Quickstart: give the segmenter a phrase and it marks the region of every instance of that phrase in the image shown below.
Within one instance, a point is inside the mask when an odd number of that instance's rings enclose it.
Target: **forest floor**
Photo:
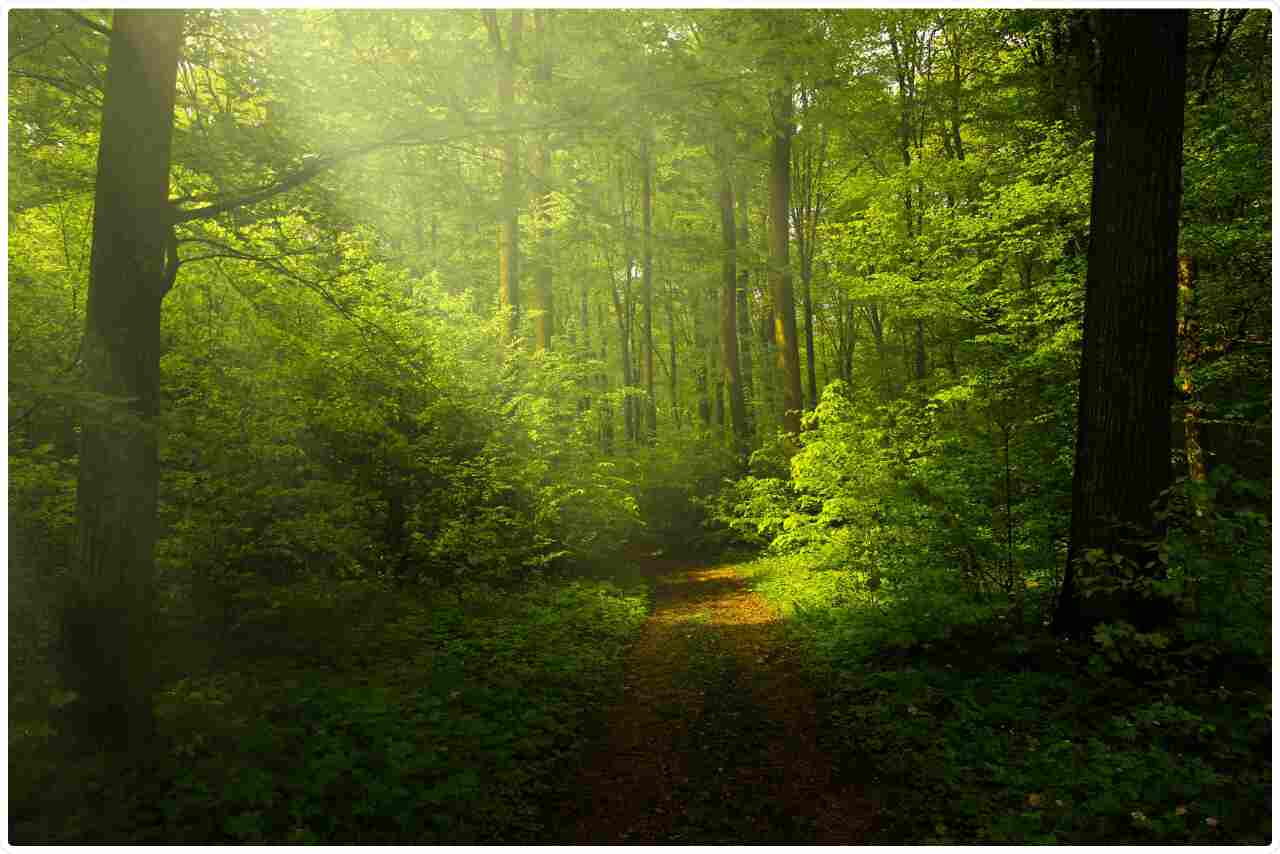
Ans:
[[[648,558],[641,564],[654,583],[654,608],[630,654],[620,699],[608,710],[601,741],[585,760],[574,799],[563,806],[559,830],[567,843],[801,843],[858,844],[875,825],[877,806],[868,788],[855,780],[838,778],[826,753],[818,746],[816,701],[784,636],[780,615],[748,586],[732,565],[700,566],[687,561]]]

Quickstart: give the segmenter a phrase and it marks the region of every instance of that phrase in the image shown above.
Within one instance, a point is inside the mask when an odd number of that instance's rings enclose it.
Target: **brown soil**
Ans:
[[[687,562],[649,559],[644,565],[655,575],[655,608],[631,652],[621,698],[608,712],[607,734],[580,774],[575,799],[563,806],[561,828],[566,841],[581,843],[859,843],[873,826],[877,808],[864,788],[854,782],[838,780],[818,743],[815,699],[785,641],[778,614],[729,566],[697,567]]]

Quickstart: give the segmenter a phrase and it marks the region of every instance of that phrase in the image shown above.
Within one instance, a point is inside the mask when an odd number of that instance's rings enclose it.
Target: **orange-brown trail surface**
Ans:
[[[855,782],[835,780],[831,765],[817,743],[815,701],[784,638],[779,615],[728,565],[701,567],[683,561],[649,559],[644,567],[655,576],[654,610],[631,651],[621,695],[607,713],[607,730],[593,753],[588,754],[572,801],[562,806],[560,826],[565,841],[580,843],[798,843],[857,844],[873,826],[876,809],[867,791]]]

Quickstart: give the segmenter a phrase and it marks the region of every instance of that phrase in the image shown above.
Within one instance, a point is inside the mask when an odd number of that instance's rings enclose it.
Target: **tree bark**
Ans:
[[[723,249],[722,282],[720,297],[720,337],[723,384],[727,392],[732,430],[737,444],[744,447],[748,432],[739,363],[737,317],[737,280],[736,257],[737,252],[733,194],[727,151],[720,153],[720,185],[719,200]]]
[[[752,354],[752,328],[750,306],[751,289],[749,263],[739,264],[737,302],[741,373],[744,402],[754,401]],[[749,248],[749,211],[746,180],[740,177],[737,183],[737,200],[738,210],[736,244],[741,251]],[[753,429],[751,408],[748,402],[746,408],[747,428],[749,434]]]
[[[822,187],[827,155],[827,136],[825,126],[816,128],[816,141],[811,137],[803,141],[798,152],[793,150],[794,173],[798,173],[798,187],[794,188],[797,197],[794,212],[794,222],[800,271],[802,308],[806,354],[807,406],[815,409],[818,396],[814,334],[814,315],[812,295],[812,274],[818,224],[822,216],[825,198]],[[813,92],[805,90],[803,103],[806,107],[812,104]]]
[[[1079,596],[1080,574],[1093,572],[1083,560],[1093,548],[1128,555],[1149,573],[1154,559],[1147,551],[1126,541],[1136,535],[1149,539],[1155,532],[1152,503],[1171,482],[1171,402],[1175,358],[1177,250],[1186,72],[1187,12],[1183,11],[1107,11],[1102,13],[1102,70],[1098,98],[1098,126],[1094,157],[1091,224],[1079,393],[1079,409],[1068,564],[1054,622],[1055,632],[1077,633],[1102,620],[1121,617],[1140,624],[1160,617],[1151,600]]]
[[[646,442],[651,443],[656,440],[657,427],[655,383],[655,363],[653,339],[653,300],[651,234],[652,228],[652,156],[648,130],[644,130],[640,148],[641,152],[642,264],[641,274],[642,330],[642,366],[643,380],[647,397],[644,402],[644,437]]]
[[[535,310],[534,319],[534,350],[550,350],[555,325],[553,283],[553,274],[546,239],[547,210],[551,200],[549,180],[550,154],[547,133],[541,132],[530,147],[530,172],[533,183],[531,220],[535,246],[534,287]],[[551,80],[551,61],[546,42],[545,11],[534,11],[534,29],[538,59],[534,72],[534,89],[540,98],[546,98],[545,91]]]
[[[502,219],[499,226],[499,310],[505,315],[505,333],[508,343],[518,336],[521,305],[519,275],[519,181],[517,153],[518,145],[517,134],[507,126],[500,152],[500,169],[502,184]],[[484,13],[488,34],[498,65],[497,95],[499,112],[505,125],[511,124],[515,101],[515,70],[523,27],[523,11],[512,10],[507,45],[503,46],[496,10]]]
[[[628,268],[626,275],[625,293],[620,294],[615,284],[612,291],[619,336],[619,355],[624,393],[623,406],[625,435],[628,441],[634,441],[636,437],[636,429],[632,390],[633,380],[631,344],[631,312],[630,259],[627,260]]]
[[[710,426],[712,414],[708,383],[706,350],[707,348],[704,327],[704,313],[701,289],[696,285],[691,288],[691,312],[693,325],[695,377],[695,388],[698,400],[698,415],[704,426]]]
[[[98,158],[84,353],[87,389],[96,399],[83,410],[77,494],[78,565],[62,606],[62,666],[66,685],[80,694],[85,735],[121,756],[147,747],[154,732],[154,555],[159,474],[156,417],[159,409],[161,304],[176,271],[168,190],[176,75],[184,22],[181,12],[130,10],[115,12],[111,36]]]
[[[774,338],[778,351],[778,366],[783,386],[781,419],[787,433],[800,433],[800,413],[803,408],[796,327],[794,296],[789,260],[790,150],[793,131],[792,117],[793,113],[792,88],[788,79],[770,97],[773,116],[773,133],[769,183],[770,227],[769,233],[770,279],[774,312]]]

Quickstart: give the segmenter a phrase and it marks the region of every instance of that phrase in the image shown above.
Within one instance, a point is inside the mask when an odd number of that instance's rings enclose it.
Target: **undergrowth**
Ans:
[[[816,558],[765,558],[743,568],[759,592],[786,612],[788,630],[804,649],[806,665],[821,696],[824,745],[845,774],[878,790],[883,810],[873,843],[1266,843],[1270,837],[1270,670],[1265,662],[1238,657],[1173,674],[1108,665],[1103,640],[1069,643],[1051,638],[1027,611],[941,605],[933,614],[919,605],[898,609],[846,571],[823,569]]]
[[[603,702],[620,680],[622,653],[648,612],[645,589],[592,580],[546,581],[503,592],[477,586],[445,596],[407,600],[400,592],[379,611],[331,610],[333,639],[360,636],[360,644],[316,641],[307,649],[282,647],[276,655],[236,656],[234,666],[171,683],[156,700],[163,748],[135,778],[118,779],[98,758],[74,755],[54,721],[14,722],[10,747],[11,837],[16,842],[345,843],[535,841],[544,835],[544,806],[556,799]]]

